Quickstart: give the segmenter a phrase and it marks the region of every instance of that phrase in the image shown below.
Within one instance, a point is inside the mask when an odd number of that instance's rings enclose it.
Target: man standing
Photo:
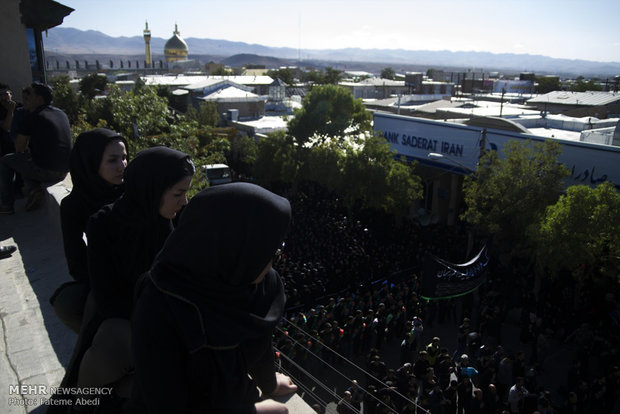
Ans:
[[[46,188],[63,180],[69,169],[69,156],[71,148],[71,133],[68,118],[62,110],[51,106],[52,98],[52,91],[49,86],[39,83],[33,83],[23,91],[23,106],[29,113],[20,126],[15,143],[15,153],[4,155],[0,160],[0,214],[14,214],[14,198],[12,184],[14,172],[20,172],[24,180],[24,191],[27,198],[25,207],[27,211],[32,211],[40,207],[46,199]]]

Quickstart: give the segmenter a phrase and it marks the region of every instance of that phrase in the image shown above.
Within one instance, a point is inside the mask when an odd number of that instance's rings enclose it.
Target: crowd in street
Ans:
[[[282,323],[276,336],[276,347],[283,355],[282,364],[294,377],[302,379],[308,374],[316,378],[330,377],[328,365],[347,373],[349,365],[341,356],[359,365],[367,374],[356,374],[356,383],[339,383],[338,398],[331,398],[337,405],[339,413],[359,412],[361,408],[367,413],[409,412],[454,413],[610,413],[617,409],[620,374],[616,349],[620,349],[618,337],[618,305],[613,292],[607,292],[604,301],[592,302],[581,296],[579,304],[597,303],[597,307],[576,313],[574,285],[561,280],[542,285],[539,300],[531,293],[534,280],[527,272],[525,264],[515,263],[512,274],[490,275],[489,280],[477,293],[454,299],[428,302],[419,296],[421,271],[419,263],[426,252],[457,262],[462,261],[466,242],[457,229],[393,223],[385,220],[351,219],[336,198],[314,189],[292,200],[295,224],[287,239],[281,260],[276,266],[287,286],[289,298],[287,321]],[[572,357],[568,362],[568,375],[555,383],[544,382],[547,357],[564,350]],[[516,312],[521,315],[518,341],[507,342],[501,333],[508,314]],[[454,325],[452,337],[441,338],[434,334],[434,327]],[[594,287],[586,287],[580,295],[595,295]],[[318,410],[325,410],[311,398],[306,398]]]

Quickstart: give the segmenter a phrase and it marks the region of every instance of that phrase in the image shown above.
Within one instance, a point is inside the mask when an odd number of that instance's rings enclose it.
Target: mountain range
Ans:
[[[238,54],[253,55],[265,62],[264,57],[274,57],[271,61],[274,68],[278,67],[283,59],[303,66],[304,62],[323,62],[334,67],[343,66],[350,70],[362,70],[369,67],[390,66],[397,71],[408,68],[412,65],[457,70],[472,69],[476,71],[533,72],[539,74],[550,74],[608,78],[620,75],[620,62],[597,62],[582,60],[558,59],[540,55],[480,52],[464,52],[392,49],[362,49],[358,48],[297,50],[293,48],[275,47],[216,39],[187,38],[189,58],[202,61],[201,56],[217,62]],[[139,56],[144,54],[144,41],[142,36],[124,37],[112,37],[94,30],[83,31],[78,29],[58,27],[49,30],[44,42],[47,53],[72,56],[77,55],[90,55]],[[151,37],[151,48],[153,56],[163,55],[163,50],[167,39]]]

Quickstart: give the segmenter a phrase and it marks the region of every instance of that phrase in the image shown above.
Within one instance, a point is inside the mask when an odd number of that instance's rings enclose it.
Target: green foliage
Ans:
[[[286,135],[282,130],[268,135],[268,137],[261,140],[258,144],[257,156],[254,165],[254,176],[257,183],[266,187],[276,189],[290,185],[296,180],[298,167],[295,149],[292,139]]]
[[[253,166],[256,161],[258,153],[258,147],[252,138],[245,136],[235,136],[232,140],[230,147],[230,152],[227,158],[229,167],[237,173],[237,174],[249,177],[253,175]]]
[[[267,72],[267,75],[274,79],[279,79],[281,80],[288,85],[292,85],[296,83],[295,82],[294,76],[291,70],[287,68],[283,68],[275,70],[271,70]]]
[[[117,86],[111,86],[109,96],[98,105],[98,116],[106,121],[108,126],[114,130],[122,134],[129,139],[136,138],[134,132],[133,125],[134,121],[140,135],[148,136],[162,133],[169,130],[169,124],[167,118],[169,114],[167,101],[165,98],[158,96],[156,90],[151,87],[144,87],[135,92],[122,92]]]
[[[343,148],[334,140],[329,140],[304,150],[300,155],[304,162],[300,167],[299,176],[299,181],[308,181],[318,183],[322,185],[331,192],[340,192],[343,187],[342,174],[341,169],[342,161],[345,155]]]
[[[538,224],[547,206],[556,202],[563,189],[563,181],[569,174],[568,169],[557,161],[561,148],[560,144],[554,141],[548,140],[542,143],[510,141],[502,148],[506,158],[500,159],[497,153],[493,151],[486,152],[481,159],[475,176],[466,177],[463,190],[467,209],[461,218],[474,225],[483,235],[492,236],[500,253],[511,252],[518,256],[520,249],[532,249],[532,231]]]
[[[80,80],[80,91],[83,97],[87,99],[93,99],[95,96],[103,94],[108,83],[106,75],[101,75],[97,73],[93,73],[85,76]]]
[[[376,136],[367,136],[357,145],[348,146],[345,156],[341,158],[342,187],[341,192],[346,204],[350,208],[358,208],[380,210],[394,214],[398,217],[406,215],[413,202],[421,197],[422,189],[420,178],[415,173],[415,163],[410,164],[394,158],[389,145],[383,138]]]
[[[217,106],[216,102],[201,102],[197,111],[193,106],[189,106],[186,116],[190,119],[195,120],[200,126],[207,127],[216,127],[220,120],[220,116],[217,110]]]
[[[592,80],[587,81],[587,82],[582,79],[578,79],[571,87],[570,90],[574,92],[598,91],[602,91],[602,87],[598,84],[596,83]]]
[[[211,75],[216,76],[228,76],[232,74],[234,72],[230,69],[228,69],[223,66],[221,66],[219,67],[214,69],[211,73]]]
[[[321,141],[329,137],[336,138],[343,138],[347,136],[356,135],[370,130],[371,126],[372,115],[365,108],[360,99],[355,99],[348,89],[332,85],[315,86],[305,97],[302,103],[302,108],[295,111],[295,116],[289,121],[288,126],[289,131],[300,144],[306,144],[314,135]]]
[[[339,71],[331,67],[327,67],[325,70],[325,74],[324,81],[325,84],[337,85],[340,81],[342,78],[342,71]]]
[[[537,93],[542,94],[548,93],[554,91],[558,91],[562,89],[560,82],[558,77],[550,76],[548,77],[541,77],[535,78],[538,84],[536,90]]]
[[[58,76],[52,79],[51,84],[53,88],[53,105],[62,109],[67,115],[72,124],[76,122],[80,113],[80,100],[78,94],[70,85],[70,80],[68,76],[62,75],[63,76]]]
[[[611,182],[605,182],[594,188],[582,185],[569,187],[557,203],[548,207],[540,223],[539,232],[538,263],[541,268],[545,268],[555,274],[562,269],[573,271],[583,265],[588,269],[596,269],[596,274],[618,281],[620,265],[620,195]]]
[[[313,70],[311,71],[307,71],[303,73],[302,80],[303,82],[313,84],[323,84],[325,83],[325,79],[323,74],[321,71]]]
[[[392,80],[395,79],[395,75],[396,75],[395,71],[390,67],[385,67],[381,72],[381,78],[386,79]]]
[[[319,85],[337,85],[343,77],[343,72],[335,69],[331,67],[327,67],[324,72],[315,70],[311,71],[308,71],[303,74],[303,82]]]

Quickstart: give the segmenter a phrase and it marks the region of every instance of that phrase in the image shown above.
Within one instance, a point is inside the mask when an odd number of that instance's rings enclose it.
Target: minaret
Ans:
[[[152,66],[151,52],[150,45],[151,33],[148,27],[148,22],[146,22],[146,25],[143,34],[145,42],[145,59],[146,67],[149,68]]]

